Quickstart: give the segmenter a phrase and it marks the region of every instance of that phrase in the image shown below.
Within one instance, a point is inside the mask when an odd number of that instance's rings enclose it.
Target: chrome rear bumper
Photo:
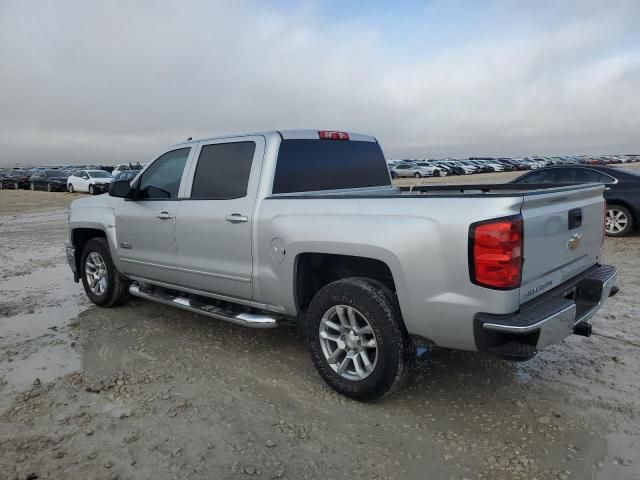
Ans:
[[[615,267],[606,265],[598,265],[578,277],[555,289],[549,294],[524,305],[517,313],[505,315],[486,314],[482,313],[475,316],[476,342],[480,351],[489,351],[496,348],[502,343],[516,343],[520,342],[531,347],[533,353],[550,345],[561,341],[573,332],[577,325],[590,320],[606,301],[608,297],[617,293],[617,271]]]

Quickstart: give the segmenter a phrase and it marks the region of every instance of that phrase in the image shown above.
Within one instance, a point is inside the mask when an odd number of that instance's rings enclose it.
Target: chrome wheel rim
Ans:
[[[376,367],[378,356],[378,346],[372,327],[364,315],[355,308],[344,305],[337,305],[330,308],[322,317],[319,328],[320,346],[325,359],[333,371],[345,379],[352,381],[360,381],[369,377]]]
[[[101,295],[105,293],[108,283],[108,275],[106,265],[102,257],[96,252],[91,252],[87,257],[85,264],[85,276],[90,290],[97,295]]]
[[[627,225],[629,220],[626,215],[624,211],[617,209],[613,208],[608,210],[605,219],[605,228],[607,233],[614,234],[621,233],[625,229]]]

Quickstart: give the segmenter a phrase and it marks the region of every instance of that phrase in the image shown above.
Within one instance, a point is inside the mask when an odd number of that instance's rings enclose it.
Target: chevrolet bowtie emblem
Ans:
[[[573,251],[576,250],[579,246],[581,242],[582,235],[580,234],[573,234],[569,240],[568,239],[567,248]]]

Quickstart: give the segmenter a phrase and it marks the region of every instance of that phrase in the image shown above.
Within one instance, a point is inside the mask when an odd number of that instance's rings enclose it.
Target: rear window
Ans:
[[[376,142],[334,140],[292,139],[282,141],[279,151],[273,187],[274,194],[382,186],[390,186],[389,172],[382,151]]]

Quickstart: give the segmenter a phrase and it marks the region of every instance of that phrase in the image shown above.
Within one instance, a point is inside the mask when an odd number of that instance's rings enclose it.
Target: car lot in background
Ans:
[[[392,177],[413,177],[418,178],[436,176],[440,176],[440,170],[432,166],[420,166],[416,164],[412,163],[403,163],[394,167],[392,173]]]
[[[605,184],[604,196],[607,202],[606,227],[606,234],[612,236],[624,236],[635,230],[640,223],[640,171],[596,165],[583,166],[579,165],[566,166],[550,167],[528,173],[512,181],[512,183],[523,184],[556,184],[579,183],[601,183]]]
[[[29,185],[29,179],[32,173],[31,171],[27,170],[12,169],[3,170],[0,174],[0,189],[12,189],[27,188]]]
[[[113,178],[110,172],[102,170],[79,170],[72,173],[67,180],[67,190],[70,192],[78,191],[79,192],[87,192],[91,194],[103,193],[107,191]]]

